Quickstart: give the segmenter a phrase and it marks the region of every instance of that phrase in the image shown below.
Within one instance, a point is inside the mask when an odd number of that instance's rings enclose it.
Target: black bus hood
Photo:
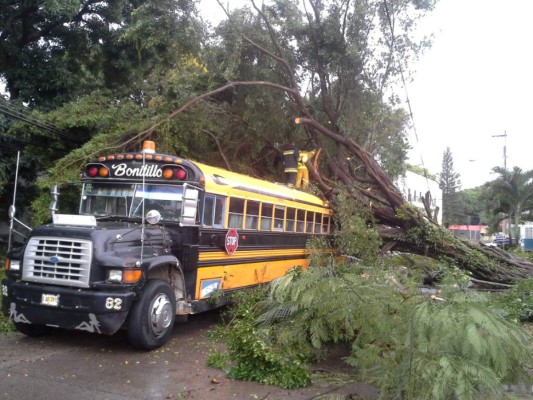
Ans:
[[[175,233],[172,233],[162,225],[147,225],[143,226],[139,223],[120,221],[98,221],[96,227],[60,225],[49,224],[41,226],[33,230],[31,236],[57,239],[59,238],[83,240],[90,240],[93,244],[93,253],[98,264],[124,266],[125,259],[134,260],[150,258],[169,253],[172,243],[176,240]]]

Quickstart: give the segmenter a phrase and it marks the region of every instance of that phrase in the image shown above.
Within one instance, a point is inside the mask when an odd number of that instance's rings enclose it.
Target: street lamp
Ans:
[[[507,160],[506,151],[506,140],[507,134],[505,130],[503,135],[492,135],[492,137],[504,137],[503,158],[504,156],[504,170],[507,170],[506,165],[506,158]]]

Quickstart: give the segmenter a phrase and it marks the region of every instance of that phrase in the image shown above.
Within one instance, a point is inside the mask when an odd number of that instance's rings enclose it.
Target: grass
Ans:
[[[11,332],[15,330],[14,326],[11,320],[10,320],[6,317],[0,312],[0,333],[4,333]],[[4,249],[1,249],[0,258],[1,262],[0,269],[0,283],[5,276],[4,262],[5,258],[5,253]],[[0,290],[0,305],[2,300],[2,294]]]

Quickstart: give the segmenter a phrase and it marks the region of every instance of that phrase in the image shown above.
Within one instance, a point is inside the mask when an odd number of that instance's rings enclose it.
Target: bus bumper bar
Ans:
[[[45,286],[41,284],[35,284],[5,279],[2,283],[3,300],[2,305],[3,314],[18,323],[24,323],[47,326],[112,335],[121,328],[125,321],[135,297],[134,292],[119,292],[87,290],[57,286]]]

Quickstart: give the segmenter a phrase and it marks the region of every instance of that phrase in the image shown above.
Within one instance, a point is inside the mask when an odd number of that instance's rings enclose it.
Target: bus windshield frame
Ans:
[[[160,212],[163,220],[180,221],[184,189],[182,185],[170,185],[143,183],[97,182],[85,182],[82,188],[79,214],[84,215],[92,215],[99,217],[112,216],[134,218],[140,218],[150,210],[156,210]]]

